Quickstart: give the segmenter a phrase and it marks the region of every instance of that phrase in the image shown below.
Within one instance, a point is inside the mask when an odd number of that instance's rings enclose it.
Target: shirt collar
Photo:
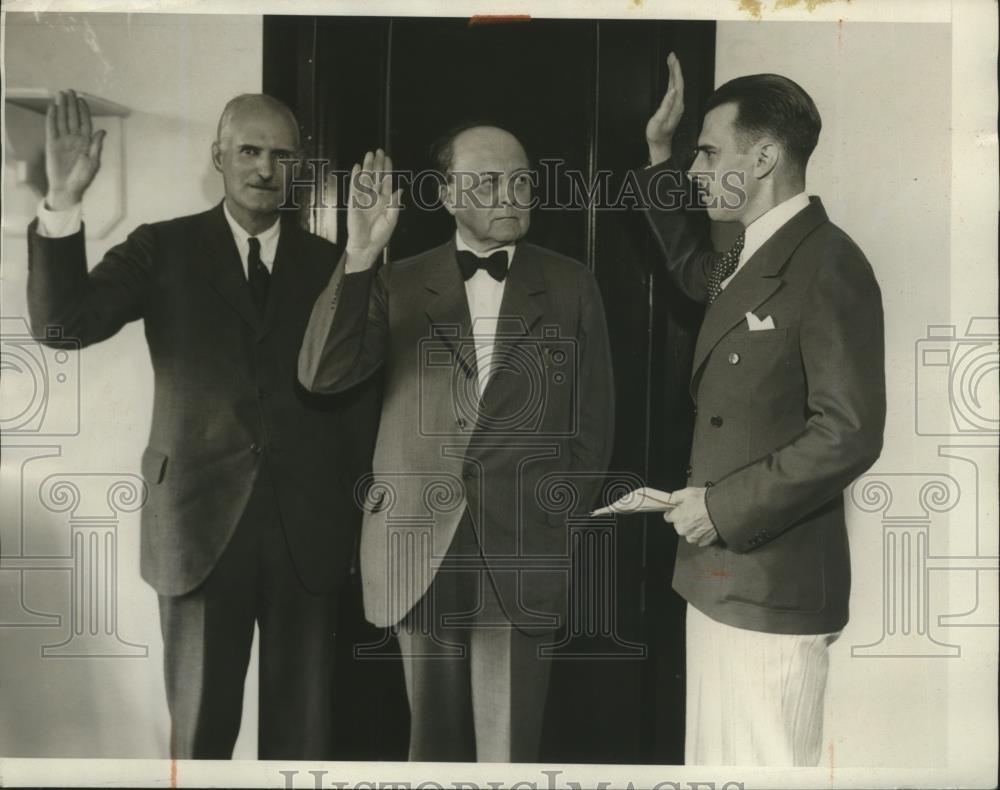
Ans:
[[[516,248],[514,244],[496,247],[484,252],[479,252],[472,249],[466,242],[462,236],[461,232],[457,230],[455,237],[456,249],[459,251],[467,251],[471,252],[478,257],[484,258],[499,250],[503,250],[507,252],[508,264],[508,270],[513,259]]]
[[[774,206],[755,220],[745,228],[744,245],[741,257],[741,262],[747,260],[769,240],[774,234],[800,211],[809,205],[809,196],[803,191]]]
[[[269,265],[273,262],[276,252],[280,231],[280,216],[269,228],[255,235],[261,246],[260,251],[262,262]],[[248,240],[251,236],[231,214],[224,200],[223,202],[224,214],[238,247],[242,258],[245,260],[248,252]]]

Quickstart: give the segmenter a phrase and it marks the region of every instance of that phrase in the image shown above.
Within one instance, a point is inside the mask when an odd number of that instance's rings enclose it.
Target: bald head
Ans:
[[[459,160],[472,158],[478,161],[486,155],[493,161],[516,162],[515,167],[527,168],[529,164],[527,153],[518,138],[510,132],[499,127],[488,125],[465,126],[446,137],[439,146],[436,155],[441,172],[446,173],[466,169]]]
[[[300,135],[297,120],[289,107],[278,99],[265,94],[242,94],[233,98],[226,104],[220,117],[217,129],[217,141],[220,146],[226,145],[231,140],[233,124],[240,122],[267,121],[284,125],[294,141],[296,150],[300,145]]]
[[[523,145],[512,133],[496,126],[478,125],[464,128],[451,134],[439,150],[438,163],[446,177],[444,206],[455,219],[458,231],[465,243],[478,252],[514,243],[525,235],[529,227],[532,182],[529,171],[529,160]]]

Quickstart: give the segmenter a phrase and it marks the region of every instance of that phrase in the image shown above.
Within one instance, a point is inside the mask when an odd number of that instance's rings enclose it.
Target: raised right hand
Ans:
[[[90,111],[85,100],[77,97],[73,90],[59,92],[57,100],[48,108],[46,120],[46,172],[48,183],[46,202],[48,208],[55,210],[68,208],[78,203],[98,172],[105,131],[93,131]]]
[[[683,99],[684,85],[681,67],[678,59],[674,53],[670,53],[667,60],[669,75],[668,88],[658,108],[647,123],[646,136],[651,165],[655,165],[667,160],[671,156],[673,136],[683,115]]]
[[[379,148],[374,152],[367,152],[362,163],[352,167],[348,204],[345,272],[366,270],[372,267],[391,237],[397,223],[400,208],[401,190],[392,191],[392,159],[384,152]]]

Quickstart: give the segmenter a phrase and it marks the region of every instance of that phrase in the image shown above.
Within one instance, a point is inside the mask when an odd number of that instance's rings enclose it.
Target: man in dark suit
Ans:
[[[685,294],[708,305],[694,352],[691,392],[697,406],[688,487],[675,494],[681,503],[669,516],[680,537],[673,586],[688,601],[686,761],[699,764],[816,765],[822,748],[822,714],[827,672],[827,648],[847,623],[850,569],[842,489],[871,466],[881,452],[885,414],[883,315],[880,292],[868,261],[848,236],[829,221],[820,200],[805,193],[805,167],[819,137],[820,117],[810,97],[794,82],[778,75],[754,75],[729,81],[710,96],[690,176],[703,193],[711,219],[740,223],[742,231],[726,254],[714,253],[703,222],[689,212],[670,207],[664,195],[683,186],[684,177],[672,156],[672,138],[684,110],[681,65],[670,55],[670,88],[646,129],[651,166],[641,173],[647,193],[659,203],[648,215],[672,277]]]
[[[601,297],[592,274],[578,262],[521,240],[529,227],[531,187],[528,158],[516,137],[499,128],[477,125],[450,135],[439,149],[439,165],[446,180],[445,205],[457,223],[456,236],[441,246],[374,271],[371,260],[350,261],[335,273],[312,313],[300,359],[300,381],[314,392],[340,392],[384,370],[384,400],[362,530],[361,561],[366,615],[375,625],[395,627],[401,646],[411,715],[410,760],[536,761],[550,667],[544,652],[566,611],[568,539],[565,512],[550,512],[545,493],[555,481],[565,481],[578,510],[591,508],[610,456],[613,426],[613,380]],[[365,169],[382,170],[379,160],[367,159]]]
[[[297,383],[295,365],[309,310],[334,269],[339,253],[333,245],[279,219],[289,170],[278,162],[299,155],[299,129],[290,109],[270,96],[244,95],[231,100],[222,115],[211,159],[224,180],[225,200],[211,211],[139,227],[88,273],[79,205],[99,168],[103,132],[93,133],[88,105],[68,91],[48,111],[46,156],[49,191],[29,232],[28,305],[34,332],[44,342],[53,327],[85,346],[109,338],[130,321],[143,319],[155,377],[152,427],[141,464],[148,491],[141,524],[141,573],[159,594],[167,698],[171,717],[171,755],[186,758],[229,758],[238,733],[244,681],[256,621],[260,631],[259,755],[263,758],[328,758],[332,728],[331,692],[338,591],[349,569],[356,529],[351,486],[364,469],[376,415],[371,392],[336,403],[306,394]]]

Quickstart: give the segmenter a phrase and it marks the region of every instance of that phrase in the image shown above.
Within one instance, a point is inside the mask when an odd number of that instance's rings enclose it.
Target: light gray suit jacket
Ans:
[[[424,253],[365,273],[346,274],[339,266],[313,309],[299,359],[299,381],[310,391],[328,393],[349,389],[381,369],[384,374],[384,395],[370,487],[359,486],[364,513],[361,544],[361,567],[366,617],[380,627],[397,624],[426,592],[467,509],[489,567],[519,568],[519,604],[523,611],[558,613],[565,609],[568,581],[568,514],[590,510],[599,492],[612,447],[614,406],[612,369],[602,301],[592,274],[578,262],[532,244],[518,244],[505,285],[489,382],[480,399],[466,292],[452,241]]]

